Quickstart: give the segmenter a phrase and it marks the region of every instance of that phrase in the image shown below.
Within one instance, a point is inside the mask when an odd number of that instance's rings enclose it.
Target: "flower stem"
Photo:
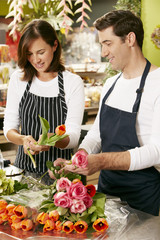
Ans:
[[[30,148],[27,148],[27,152],[32,161],[34,168],[36,168],[36,163],[31,153],[30,152]]]
[[[37,180],[40,182],[44,176],[49,172],[47,171]]]

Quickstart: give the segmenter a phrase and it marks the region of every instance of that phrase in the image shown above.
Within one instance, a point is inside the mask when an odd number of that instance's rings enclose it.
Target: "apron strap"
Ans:
[[[106,100],[113,90],[115,86],[118,79],[119,79],[122,74],[121,72],[117,78],[108,91],[103,99],[102,103],[103,105],[106,101]]]
[[[64,115],[64,121],[65,121],[67,114],[67,107],[65,99],[64,85],[63,82],[63,76],[62,72],[58,72],[58,81],[59,91],[59,95],[61,99],[62,106]]]
[[[139,88],[136,90],[137,96],[136,100],[133,106],[132,112],[138,112],[139,108],[142,95],[143,90],[145,83],[145,81],[150,69],[151,64],[146,58],[147,62],[143,73],[141,80]]]

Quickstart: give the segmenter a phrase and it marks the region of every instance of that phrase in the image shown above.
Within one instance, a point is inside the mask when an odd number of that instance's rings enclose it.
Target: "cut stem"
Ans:
[[[36,163],[31,153],[30,152],[30,148],[27,148],[27,152],[32,161],[34,168],[36,168]]]

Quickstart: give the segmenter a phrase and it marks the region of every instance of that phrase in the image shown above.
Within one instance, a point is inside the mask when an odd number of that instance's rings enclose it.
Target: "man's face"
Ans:
[[[113,27],[110,27],[106,29],[101,31],[98,31],[99,41],[102,46],[102,54],[101,52],[102,57],[106,57],[109,61],[111,65],[113,70],[123,70],[125,67],[127,63],[128,59],[130,55],[129,53],[129,49],[128,45],[126,41],[122,41],[120,37],[116,36],[113,32]]]

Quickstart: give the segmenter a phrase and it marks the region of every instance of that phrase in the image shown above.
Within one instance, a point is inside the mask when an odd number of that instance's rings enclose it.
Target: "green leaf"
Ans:
[[[77,214],[71,213],[70,214],[74,220],[74,221],[78,221],[77,216]]]
[[[22,189],[29,189],[28,186],[28,184],[26,183],[24,184],[16,180],[14,182],[14,192],[16,192]]]
[[[81,181],[81,176],[78,174],[71,172],[73,173],[70,172],[66,174],[65,177],[66,177],[71,181],[73,181],[75,179],[80,179]]]
[[[95,211],[96,211],[96,207],[92,205],[88,210],[88,213],[91,214]]]
[[[45,145],[47,140],[48,140],[48,133],[50,126],[47,120],[43,118],[39,115],[40,120],[42,128],[42,134],[40,142],[37,144],[41,145]]]
[[[91,216],[91,222],[93,222],[97,219],[97,215],[98,217],[96,210]]]
[[[64,215],[68,212],[68,208],[66,208],[58,207],[57,210],[60,216],[63,215]]]
[[[47,168],[51,170],[51,169],[53,166],[53,162],[51,161],[47,161],[46,164]]]

